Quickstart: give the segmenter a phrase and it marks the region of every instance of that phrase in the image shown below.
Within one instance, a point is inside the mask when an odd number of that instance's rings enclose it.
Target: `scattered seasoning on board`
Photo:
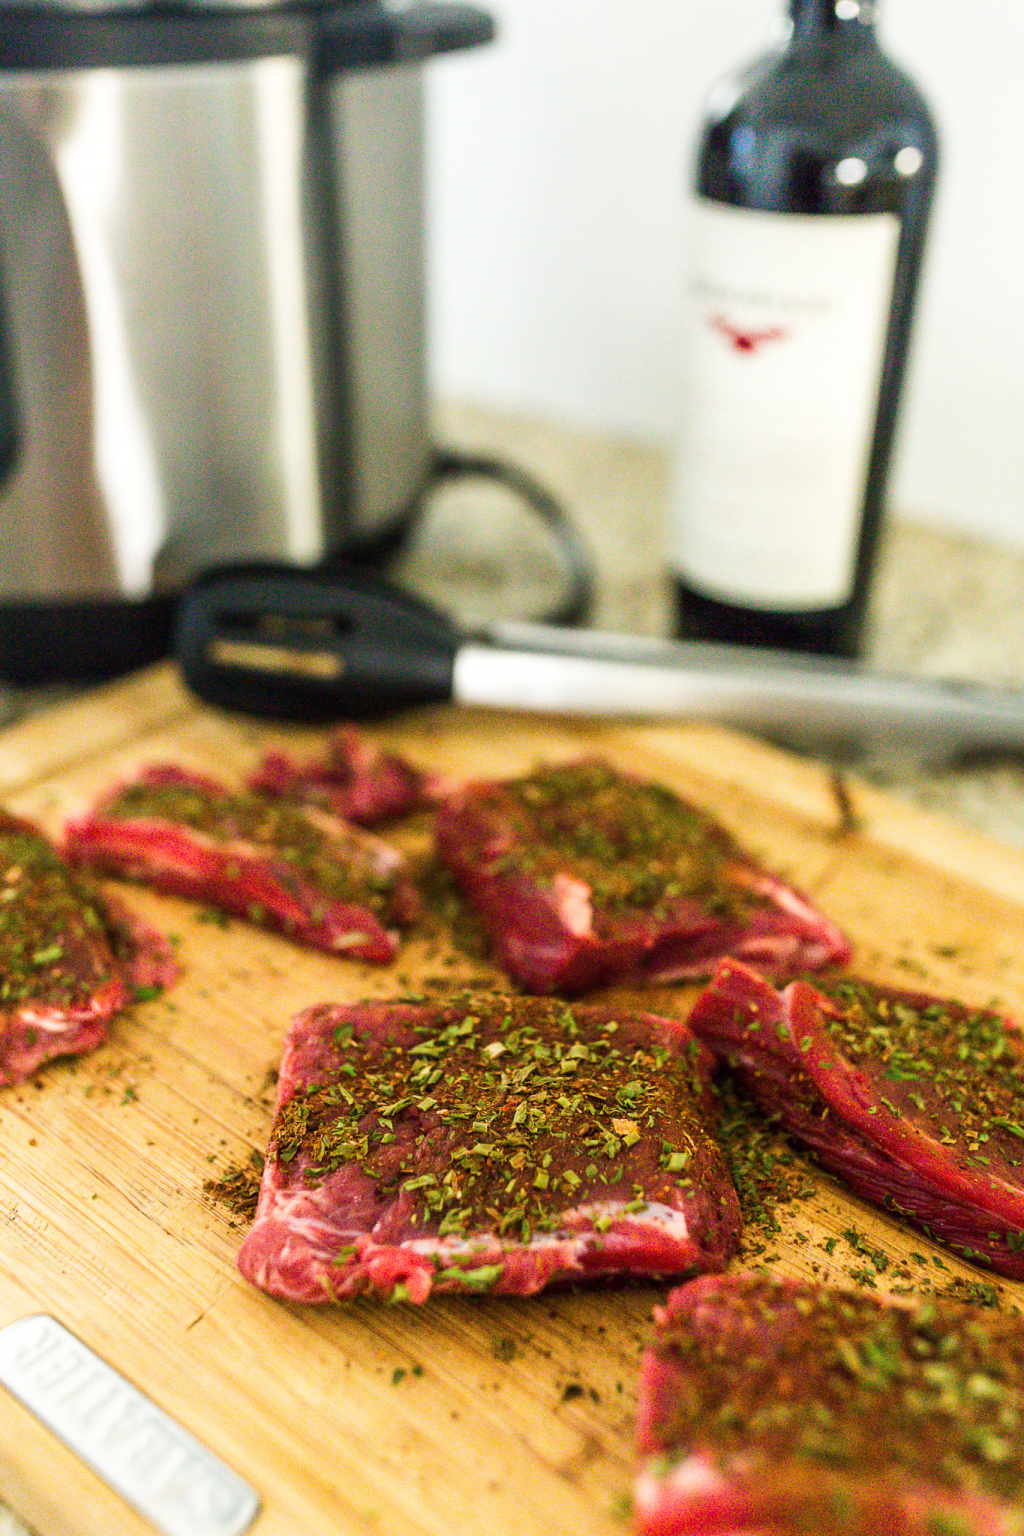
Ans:
[[[422,900],[427,918],[432,917],[443,929],[444,936],[461,955],[478,962],[488,959],[492,953],[491,940],[463,895],[452,874],[433,853],[413,862],[412,880]],[[445,979],[444,986],[450,985]]]
[[[634,1510],[634,1502],[631,1492],[624,1490],[614,1494],[609,1508],[609,1513],[613,1519],[624,1523],[632,1518]]]
[[[207,924],[225,930],[231,927],[231,920],[228,914],[219,909],[214,908],[200,907],[194,912],[194,921],[199,924]]]
[[[247,1163],[228,1170],[221,1178],[204,1181],[203,1189],[208,1197],[226,1206],[234,1215],[250,1222],[255,1216],[261,1184],[263,1161],[262,1155],[253,1150]]]
[[[108,972],[103,951],[107,946],[116,958],[126,948],[127,936],[109,918],[97,888],[80,872],[68,866],[43,836],[27,829],[4,827],[0,821],[0,1013],[12,1011],[30,1000],[45,998],[49,1005],[71,1008],[85,1003]]]
[[[744,1225],[744,1249],[759,1256],[767,1252],[764,1237],[781,1235],[780,1208],[814,1197],[817,1187],[808,1163],[792,1148],[774,1120],[766,1119],[736,1079],[723,1072],[716,1082],[721,1108],[717,1129],[717,1137],[738,1194]]]
[[[188,827],[221,844],[242,842],[267,850],[293,872],[333,899],[362,903],[378,914],[386,914],[395,891],[396,871],[379,872],[346,856],[346,846],[321,827],[300,806],[250,793],[217,792],[192,783],[148,784],[127,784],[104,810],[111,819],[157,819]]]
[[[956,1277],[935,1294],[978,1307],[996,1309],[1002,1309],[1002,1287],[981,1281],[968,1280],[961,1277]],[[1014,1305],[1007,1309],[1020,1314],[1020,1309]]]
[[[720,917],[742,914],[757,900],[729,878],[729,867],[742,859],[730,835],[710,817],[663,786],[622,776],[602,761],[589,761],[540,768],[528,776],[495,787],[502,797],[502,815],[512,823],[513,845],[492,868],[495,872],[520,873],[544,882],[568,868],[588,885],[595,908],[611,912],[638,908],[656,917],[665,915],[673,899],[698,899],[706,911]]]
[[[647,1024],[550,999],[469,993],[420,1014],[394,1015],[383,1040],[350,1021],[335,1028],[324,1074],[299,1086],[279,1111],[271,1133],[271,1155],[298,1167],[307,1186],[316,1186],[342,1166],[354,1164],[376,1180],[378,1196],[414,1195],[415,1221],[432,1234],[464,1236],[483,1229],[527,1243],[535,1232],[557,1228],[567,1207],[609,1202],[628,1213],[710,1179],[719,1157],[704,1120],[706,1085],[703,1048],[692,1041],[684,1052],[655,1041]],[[485,1269],[459,1274],[484,1286],[492,1281]],[[593,1224],[606,1231],[614,1218],[600,1213]]]
[[[682,1377],[658,1434],[666,1445],[665,1470],[686,1453],[695,1433],[721,1468],[748,1479],[793,1458],[823,1469],[848,1469],[863,1477],[892,1472],[947,1487],[1019,1500],[1024,1474],[1024,1327],[1018,1318],[928,1298],[909,1308],[887,1305],[869,1296],[820,1286],[795,1286],[765,1278],[752,1279],[743,1294],[723,1299],[722,1325],[674,1326],[653,1347]]]
[[[889,1257],[883,1250],[874,1247],[868,1242],[866,1235],[851,1227],[843,1231],[843,1236],[850,1247],[856,1254],[868,1260],[874,1275],[882,1275],[888,1270],[890,1262]]]

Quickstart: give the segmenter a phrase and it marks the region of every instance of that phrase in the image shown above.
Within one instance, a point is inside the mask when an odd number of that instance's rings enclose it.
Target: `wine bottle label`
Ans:
[[[739,606],[796,611],[837,606],[851,596],[864,490],[875,420],[900,227],[897,215],[811,216],[749,211],[698,199],[694,211],[691,275],[684,319],[686,378],[676,471],[670,557],[682,580],[712,598]]]

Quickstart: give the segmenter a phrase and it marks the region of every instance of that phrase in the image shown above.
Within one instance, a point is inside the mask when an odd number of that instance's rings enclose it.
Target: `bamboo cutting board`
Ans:
[[[246,1284],[233,1263],[244,1230],[203,1186],[264,1148],[272,1110],[271,1078],[289,1017],[307,1003],[410,991],[426,978],[499,979],[434,935],[408,943],[395,966],[381,970],[311,953],[235,922],[222,927],[189,904],[121,886],[120,893],[145,918],[177,938],[185,976],[173,990],[116,1021],[107,1044],[87,1059],[49,1065],[25,1086],[0,1091],[0,1326],[37,1312],[52,1314],[258,1489],[257,1536],[609,1536],[623,1530],[623,1497],[630,1487],[638,1357],[651,1335],[651,1311],[669,1287],[645,1283],[553,1292],[525,1300],[445,1296],[420,1309],[369,1302],[327,1309],[280,1304]],[[1024,1013],[1024,855],[851,783],[853,820],[827,769],[710,725],[581,724],[441,709],[397,720],[368,734],[453,777],[506,775],[588,751],[658,779],[710,808],[753,851],[804,889],[852,935],[862,973]],[[55,832],[115,779],[143,762],[169,759],[238,780],[268,745],[311,754],[324,734],[252,724],[202,708],[182,691],[170,666],[157,666],[0,736],[0,800]],[[766,1263],[780,1272],[908,1294],[992,1280],[858,1203],[829,1178],[812,1173],[815,1194],[787,1208],[775,1240],[750,1243],[737,1267]],[[140,1536],[152,1527],[0,1388],[0,1496],[46,1536]],[[996,1284],[1001,1305],[1024,1305],[1024,1286]],[[659,1004],[684,1010],[693,992],[658,993]]]

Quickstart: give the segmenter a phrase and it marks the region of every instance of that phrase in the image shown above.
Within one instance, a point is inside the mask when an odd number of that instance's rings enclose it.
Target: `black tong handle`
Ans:
[[[185,594],[179,606],[175,650],[187,686],[206,702],[251,715],[307,722],[373,717],[416,705],[451,699],[454,660],[461,638],[445,615],[395,586],[358,568],[304,569],[258,562],[217,567],[204,573]]]

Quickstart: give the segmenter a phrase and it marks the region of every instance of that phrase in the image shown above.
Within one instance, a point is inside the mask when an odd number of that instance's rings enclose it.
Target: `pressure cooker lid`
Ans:
[[[463,7],[433,4],[421,5],[415,0],[173,0],[173,4],[151,0],[0,0],[0,14],[11,11],[36,10],[57,11],[65,15],[83,13],[95,16],[113,14],[123,17],[125,13],[146,13],[172,20],[184,13],[193,11],[210,12],[269,11],[318,11],[341,10],[369,12],[382,11],[397,14],[413,11],[458,10]]]
[[[109,68],[235,61],[284,54],[315,54],[319,68],[327,74],[351,68],[402,63],[485,43],[495,35],[492,17],[472,5],[445,3],[382,4],[379,0],[193,0],[177,0],[173,6],[137,0],[0,0],[0,72],[103,67]]]
[[[328,9],[360,6],[365,9],[370,2],[375,9],[377,0],[297,0],[297,4],[290,0],[283,4],[278,0],[177,0],[173,7],[153,4],[151,0],[2,0],[0,11],[35,9],[55,10],[64,13],[86,13],[95,15],[143,12],[172,14],[196,10],[207,11],[225,11],[283,9]]]

